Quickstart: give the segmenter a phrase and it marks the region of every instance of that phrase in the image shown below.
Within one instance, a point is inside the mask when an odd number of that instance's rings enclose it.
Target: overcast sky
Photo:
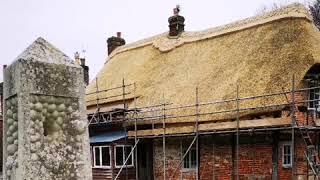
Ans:
[[[103,65],[107,55],[106,39],[111,36],[116,34],[117,31],[121,31],[123,36],[128,43],[132,42],[167,31],[168,29],[168,17],[172,15],[172,10],[178,3],[181,7],[181,13],[185,18],[185,31],[197,31],[229,23],[237,20],[256,15],[264,6],[269,7],[274,3],[287,4],[297,0],[228,0],[141,0],[0,0],[0,83],[2,80],[2,64],[9,64],[29,45],[37,38],[41,36],[57,47],[72,58],[75,51],[86,50],[86,55],[87,63],[90,68],[90,79],[93,79]],[[308,0],[297,1],[305,4],[311,2]]]

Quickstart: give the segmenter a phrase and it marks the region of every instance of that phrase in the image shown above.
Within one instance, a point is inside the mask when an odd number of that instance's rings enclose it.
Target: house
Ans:
[[[173,16],[169,18],[169,31],[137,42],[126,45],[120,34],[108,40],[109,54],[104,66],[93,81],[87,87],[86,96],[92,156],[93,175],[94,179],[194,179],[319,179],[319,110],[320,34],[307,10],[302,5],[294,4],[277,10],[222,26],[198,32],[184,32],[184,17],[179,14],[179,7],[175,8]]]

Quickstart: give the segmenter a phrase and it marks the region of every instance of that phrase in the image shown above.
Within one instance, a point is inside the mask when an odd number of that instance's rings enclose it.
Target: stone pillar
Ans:
[[[75,65],[71,59],[43,39],[39,38],[31,45],[9,66],[4,71],[4,143],[3,147],[4,151],[4,179],[11,180],[51,180],[55,179],[68,180],[87,180],[92,179],[90,160],[89,140],[84,100],[85,90],[83,79],[83,70],[79,65]]]

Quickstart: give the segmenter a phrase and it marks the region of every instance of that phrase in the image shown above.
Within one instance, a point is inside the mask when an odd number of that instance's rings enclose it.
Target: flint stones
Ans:
[[[5,103],[4,126],[4,179],[11,180],[50,180],[54,179],[69,180],[87,180],[92,179],[87,122],[85,114],[84,94],[85,88],[82,69],[80,66],[74,64],[72,60],[56,48],[40,37],[35,42],[28,47],[14,62],[4,70],[4,99]]]

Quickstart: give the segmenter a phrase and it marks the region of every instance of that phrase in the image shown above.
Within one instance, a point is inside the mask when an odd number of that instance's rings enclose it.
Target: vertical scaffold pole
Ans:
[[[236,180],[239,180],[239,86],[237,83],[236,94],[236,106],[237,112],[236,119],[237,123],[236,136]]]
[[[197,165],[196,174],[196,180],[199,180],[199,164],[200,166],[199,157],[199,134],[198,130],[199,120],[199,102],[198,91],[198,87],[196,87],[196,161]]]
[[[180,151],[181,153],[180,158],[180,162],[184,161],[183,160],[183,150],[182,139],[180,136]],[[183,172],[184,171],[180,170],[180,180],[183,180]]]
[[[98,79],[96,76],[96,93],[97,91],[96,96],[96,103],[98,106],[99,101],[98,90],[99,92],[98,83]]]
[[[99,94],[98,96],[99,92],[98,94],[99,88],[98,83],[98,79],[96,76],[96,93],[97,91],[96,96],[96,106],[98,114],[97,122],[98,120],[97,124],[98,123],[100,122],[99,115]],[[95,116],[95,113],[92,115]]]
[[[163,115],[162,119],[163,121],[163,140],[162,138],[163,142],[163,176],[164,180],[166,180],[166,130],[165,117],[166,119],[165,114],[165,100],[164,95],[163,93],[162,99],[163,103],[162,101],[163,105],[162,104],[163,109],[162,107]]]
[[[123,77],[122,84],[122,99],[124,111],[126,109],[125,98],[125,80]]]
[[[134,112],[135,124],[134,129],[135,127],[135,145],[137,142],[137,117],[136,102],[136,83],[134,83]],[[136,180],[139,180],[138,163],[138,145],[135,149],[135,165],[136,169],[135,167],[136,173]]]
[[[292,127],[291,135],[292,143],[291,141],[292,157],[292,179],[295,179],[295,128],[296,124],[295,113],[295,76],[293,73],[292,80],[292,90],[291,94],[292,98],[291,111]]]
[[[127,130],[126,127],[126,110],[127,106],[126,108],[125,97],[125,80],[123,77],[122,84],[122,89],[123,95],[122,93],[123,109],[123,123],[124,129],[125,135]],[[125,142],[124,141],[125,146],[124,147],[124,154],[126,154],[127,150],[127,135],[126,135],[124,140]],[[126,169],[125,176],[126,178],[124,179],[128,180],[128,171],[127,164],[125,164],[125,171]]]

